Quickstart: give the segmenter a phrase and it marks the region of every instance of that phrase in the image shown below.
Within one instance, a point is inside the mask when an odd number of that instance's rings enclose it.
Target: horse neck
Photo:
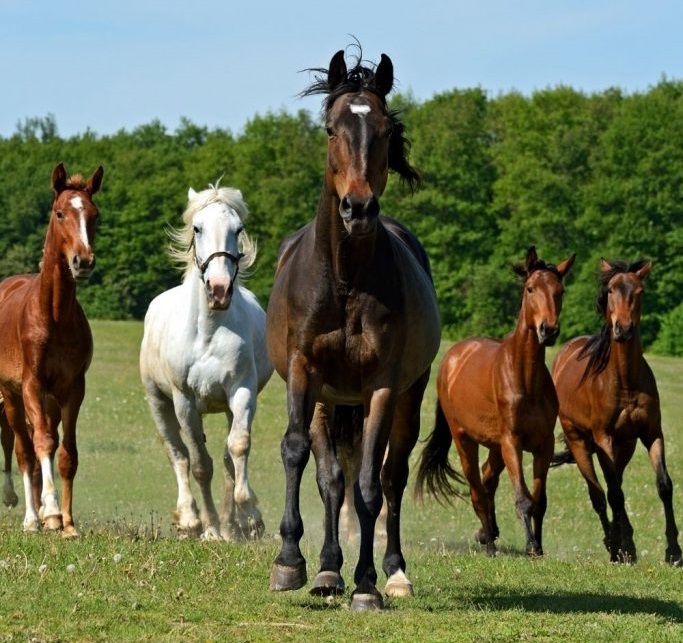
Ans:
[[[366,268],[372,263],[375,253],[378,235],[374,234],[358,239],[353,239],[347,234],[339,213],[340,200],[338,196],[324,187],[320,198],[315,226],[316,242],[316,248],[323,263],[328,265],[331,274],[337,283],[346,284],[353,283],[358,275],[367,274]],[[378,231],[381,229],[378,223]]]
[[[516,326],[513,332],[503,340],[503,350],[507,356],[511,365],[514,380],[523,391],[530,394],[538,391],[545,381],[541,376],[545,367],[545,347],[539,343],[534,329],[526,325],[523,318],[523,313],[520,311]]]
[[[77,306],[76,295],[76,284],[60,253],[53,248],[51,241],[51,231],[48,227],[39,277],[39,304],[45,315],[57,323],[70,318]]]
[[[608,369],[613,372],[617,382],[620,387],[628,389],[632,389],[636,388],[642,371],[643,352],[639,334],[637,328],[632,337],[627,342],[617,342],[613,339],[611,340],[610,355],[608,365]]]

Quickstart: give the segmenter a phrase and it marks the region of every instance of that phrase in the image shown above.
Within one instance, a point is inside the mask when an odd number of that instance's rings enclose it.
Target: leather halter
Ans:
[[[200,278],[202,280],[210,262],[217,257],[224,256],[233,262],[236,268],[235,273],[231,280],[228,291],[231,295],[239,272],[239,261],[244,255],[242,252],[235,255],[227,251],[218,251],[211,254],[202,262],[196,253],[195,239],[194,234],[190,245],[190,250],[193,250],[195,263],[200,272]]]

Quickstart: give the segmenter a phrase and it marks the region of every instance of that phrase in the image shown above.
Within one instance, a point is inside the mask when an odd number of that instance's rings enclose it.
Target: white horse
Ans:
[[[146,314],[140,357],[140,371],[150,409],[177,479],[178,491],[177,508],[174,516],[179,532],[191,534],[201,533],[203,539],[257,538],[263,534],[264,526],[255,495],[248,484],[247,465],[257,394],[270,378],[273,368],[267,354],[265,336],[265,313],[253,294],[241,285],[237,274],[252,265],[256,254],[256,246],[243,229],[248,210],[239,190],[211,185],[199,193],[190,188],[188,206],[183,216],[184,228],[170,232],[174,243],[170,253],[186,267],[182,284],[159,295],[152,301]],[[214,465],[205,445],[202,415],[219,412],[226,413],[229,428],[223,460],[225,472],[225,496],[220,520],[210,491]],[[190,487],[190,468],[200,488],[203,502],[200,518]]]

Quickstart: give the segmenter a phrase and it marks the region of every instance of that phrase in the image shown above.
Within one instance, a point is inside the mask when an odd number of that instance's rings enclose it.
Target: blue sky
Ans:
[[[318,0],[279,2],[193,0],[181,3],[155,0],[76,0],[62,3],[44,0],[0,0],[0,136],[10,136],[24,118],[53,114],[64,138],[90,129],[98,134],[110,134],[158,119],[172,132],[183,116],[202,126],[228,128],[237,134],[255,114],[304,109],[318,113],[320,98],[296,98],[310,79],[304,68],[326,66],[333,53],[352,42],[351,33],[361,42],[365,58],[376,61],[384,51],[393,59],[399,91],[411,92],[419,102],[454,88],[481,87],[492,96],[515,89],[526,94],[562,83],[589,93],[617,86],[628,92],[645,91],[665,76],[671,80],[683,78],[683,3],[678,0],[419,0],[322,2]]]

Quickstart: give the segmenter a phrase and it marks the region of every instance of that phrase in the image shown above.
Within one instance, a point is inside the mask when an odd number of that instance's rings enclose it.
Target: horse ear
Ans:
[[[374,84],[375,88],[380,95],[384,98],[392,90],[394,81],[393,64],[390,58],[386,54],[382,53],[380,62],[377,67],[374,79]]]
[[[562,262],[558,265],[556,267],[563,279],[571,268],[574,262],[576,257],[576,253],[573,253],[569,258]]]
[[[62,162],[61,162],[52,170],[51,182],[52,188],[55,194],[60,194],[65,188],[66,190],[67,176],[66,171]]]
[[[529,247],[525,263],[527,274],[531,272],[538,261],[538,258],[534,244]]]
[[[601,257],[600,264],[600,268],[601,272],[606,272],[612,269],[613,269],[613,267],[606,259],[602,258]]]
[[[652,261],[647,261],[636,273],[636,274],[642,282],[649,274],[652,268]]]
[[[191,186],[188,190],[188,200],[191,201],[196,198],[197,194],[197,193]]]
[[[86,191],[92,196],[100,190],[104,171],[102,166],[100,165],[95,171],[92,176],[88,180],[85,187]]]
[[[339,50],[332,58],[329,65],[327,83],[329,91],[333,91],[338,85],[346,79],[347,75],[347,67],[345,61],[344,50]]]

